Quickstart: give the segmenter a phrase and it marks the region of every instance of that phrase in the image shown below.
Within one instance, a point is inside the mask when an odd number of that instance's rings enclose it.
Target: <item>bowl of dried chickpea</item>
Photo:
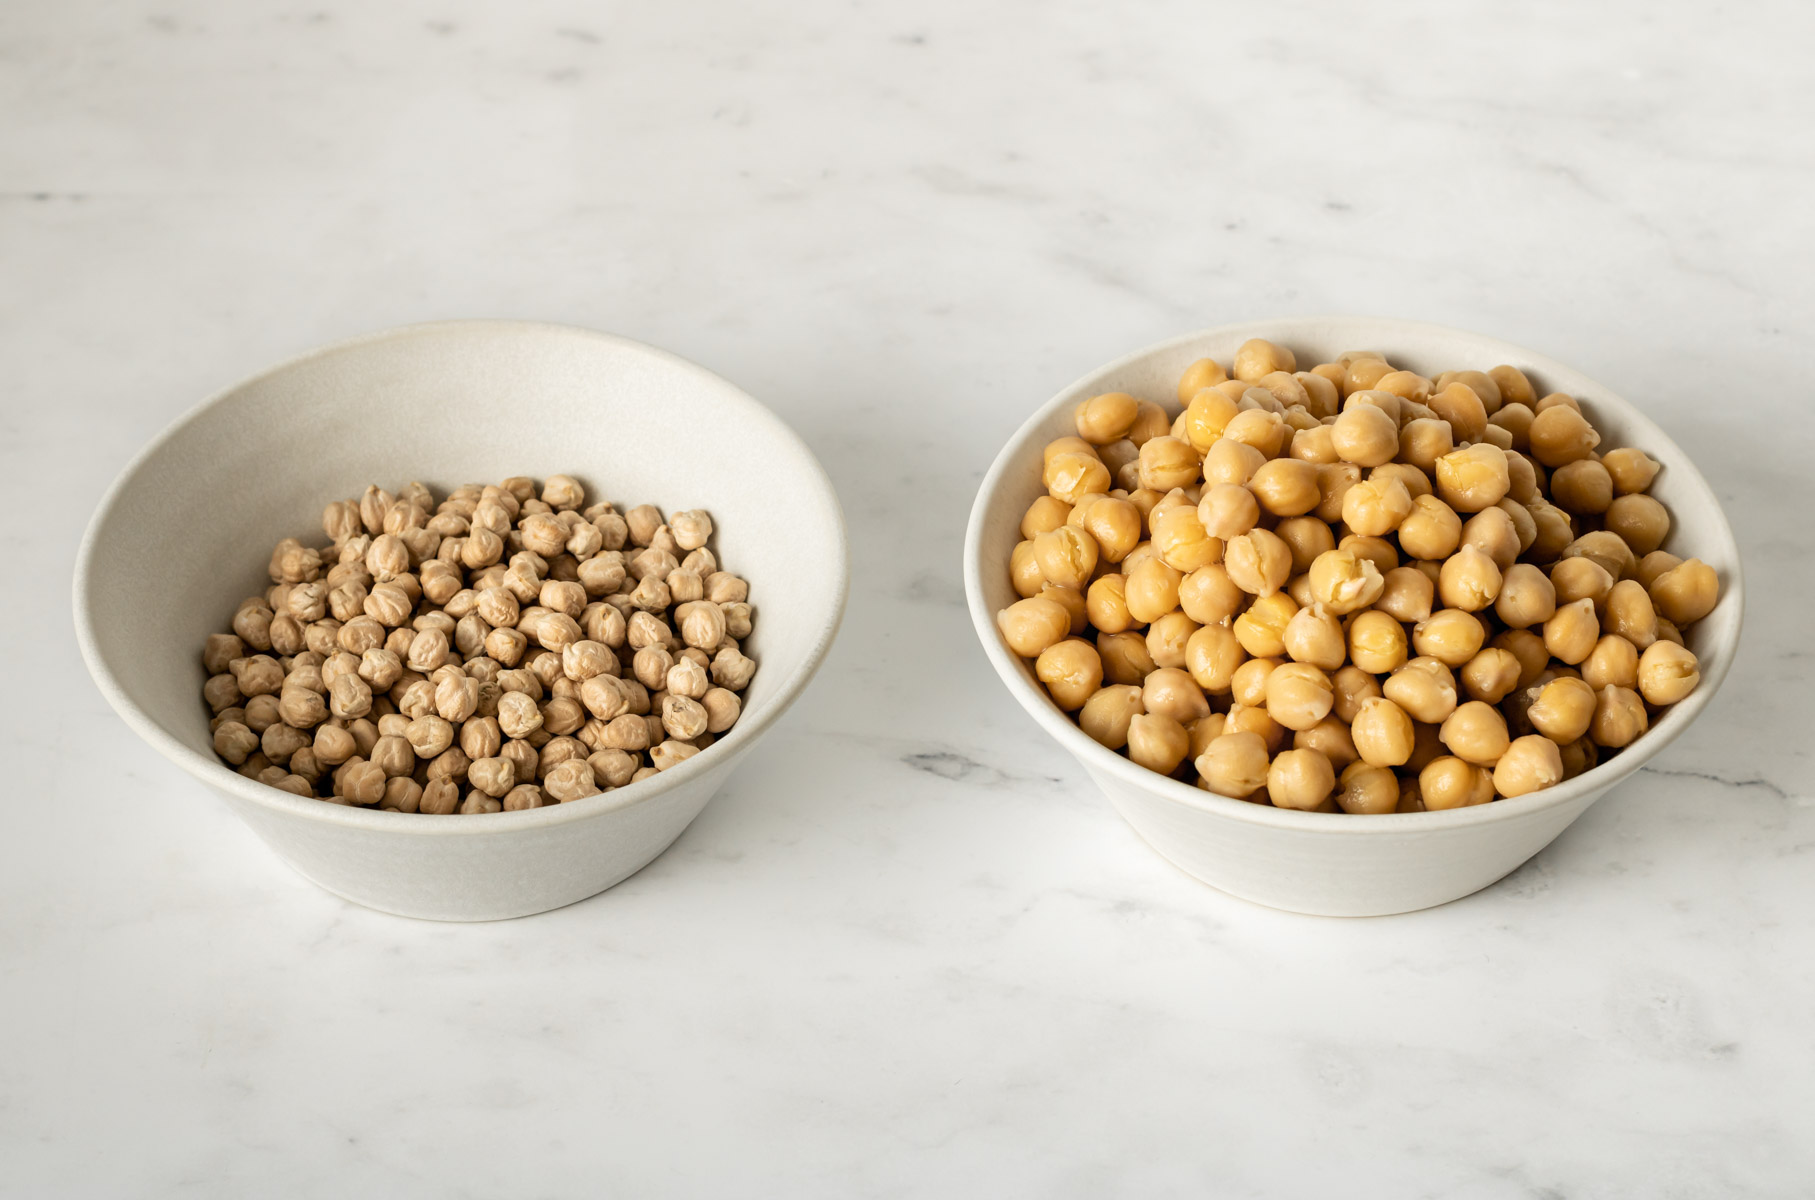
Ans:
[[[79,640],[96,682],[121,716],[154,747],[212,787],[290,866],[342,897],[397,914],[448,920],[497,919],[540,912],[594,895],[641,869],[675,840],[811,679],[837,633],[848,583],[842,516],[830,482],[806,446],[764,406],[704,369],[642,344],[577,328],[477,320],[404,328],[327,347],[231,387],[177,421],[129,466],[99,508],[79,554],[74,596]]]
[[[1439,905],[1490,885],[1529,859],[1696,719],[1726,675],[1738,642],[1744,600],[1737,546],[1713,493],[1684,452],[1634,406],[1572,369],[1505,342],[1432,325],[1373,318],[1298,318],[1214,329],[1155,346],[1093,371],[1036,411],[997,457],[974,503],[965,550],[966,593],[979,639],[1011,694],[1081,763],[1126,820],[1161,854],[1205,883],[1272,907],[1324,915],[1383,915]]]

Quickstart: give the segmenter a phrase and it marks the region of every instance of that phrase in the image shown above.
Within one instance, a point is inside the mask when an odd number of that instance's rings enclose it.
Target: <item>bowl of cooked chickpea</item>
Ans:
[[[1216,888],[1272,907],[1322,915],[1383,915],[1432,907],[1478,891],[1518,868],[1683,731],[1708,704],[1733,661],[1743,613],[1742,564],[1714,493],[1681,448],[1628,401],[1566,366],[1502,341],[1437,326],[1375,318],[1300,318],[1211,329],[1154,346],[1100,368],[1053,397],[1009,440],[984,480],[972,510],[965,551],[966,593],[979,640],[1009,691],[1101,787],[1120,814],[1164,857]]]
[[[810,450],[775,414],[725,380],[656,348],[589,330],[511,321],[459,321],[397,329],[325,347],[227,389],[178,420],[129,465],[100,505],[79,553],[73,596],[78,638],[94,679],[119,715],[153,747],[209,787],[288,864],[324,888],[369,907],[422,918],[482,921],[537,913],[592,896],[637,872],[672,844],[809,683],[837,634],[848,584],[843,522],[835,491]]]

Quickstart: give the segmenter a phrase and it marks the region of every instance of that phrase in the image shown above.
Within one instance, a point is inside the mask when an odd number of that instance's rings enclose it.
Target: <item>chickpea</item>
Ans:
[[[1097,647],[1104,666],[1105,681],[1119,685],[1138,685],[1156,668],[1147,649],[1145,638],[1136,631],[1099,635]]]
[[[1665,618],[1659,617],[1657,621],[1657,631],[1659,640],[1666,640],[1680,646],[1685,644],[1683,637],[1679,629]]]
[[[1691,558],[1657,576],[1648,589],[1656,611],[1677,627],[1689,625],[1711,612],[1719,598],[1719,583],[1715,570],[1697,558]]]
[[[1091,535],[1074,526],[1067,525],[1038,536],[1033,542],[1035,559],[1040,567],[1042,576],[1047,582],[1067,587],[1081,589],[1089,582],[1099,560],[1099,548]]]
[[[1138,414],[1139,404],[1135,397],[1122,393],[1106,393],[1088,399],[1078,406],[1075,415],[1078,437],[1098,447],[1127,437]]]
[[[1286,595],[1300,608],[1309,607],[1317,602],[1310,588],[1310,577],[1308,571],[1291,575],[1282,591]]]
[[[1593,458],[1585,458],[1561,465],[1550,474],[1551,497],[1565,511],[1578,515],[1606,513],[1614,496],[1611,477],[1604,466]]]
[[[1292,351],[1264,339],[1254,338],[1244,342],[1235,355],[1232,372],[1235,379],[1250,382],[1260,379],[1275,372],[1291,372],[1296,370],[1296,361]]]
[[[1458,674],[1463,689],[1471,699],[1497,704],[1516,687],[1521,671],[1521,663],[1510,652],[1503,649],[1489,647],[1484,649],[1462,667]]]
[[[1399,458],[1406,464],[1415,466],[1428,477],[1434,471],[1436,462],[1454,449],[1452,430],[1447,422],[1438,418],[1418,417],[1406,423],[1399,433]]]
[[[1213,740],[1196,761],[1195,766],[1206,789],[1217,794],[1236,799],[1244,799],[1267,785],[1270,767],[1268,747],[1264,739],[1254,732],[1226,732]]]
[[[1422,723],[1436,725],[1448,717],[1457,707],[1457,690],[1450,667],[1439,659],[1421,656],[1410,660],[1390,676],[1382,686],[1383,696],[1394,703],[1410,717]]]
[[[1308,573],[1313,597],[1335,615],[1344,615],[1367,607],[1380,597],[1385,587],[1383,575],[1372,561],[1359,556],[1354,550],[1341,548],[1320,554],[1313,562]]]
[[[1381,591],[1374,603],[1375,608],[1401,622],[1415,623],[1430,617],[1435,596],[1435,585],[1429,577],[1414,567],[1394,567],[1383,574]]]
[[[1647,556],[1656,551],[1668,535],[1671,524],[1667,508],[1648,494],[1624,494],[1613,498],[1605,511],[1604,527],[1619,535],[1636,555]]]
[[[1031,504],[1022,519],[1020,526],[1022,538],[1030,541],[1041,534],[1061,527],[1066,524],[1072,507],[1050,495],[1042,495]],[[513,596],[510,614],[514,622],[516,608]],[[504,589],[492,589],[502,593]],[[494,621],[494,624],[509,623]]]
[[[1079,724],[1087,735],[1110,750],[1120,750],[1127,745],[1131,720],[1144,713],[1141,688],[1129,685],[1110,685],[1100,689],[1085,702],[1079,713]]]
[[[998,613],[997,622],[1006,642],[1015,653],[1023,657],[1032,658],[1070,634],[1071,616],[1062,605],[1050,599],[1035,597],[1021,600]]]
[[[1071,623],[1070,631],[1073,636],[1081,635],[1088,626],[1088,609],[1085,594],[1077,589],[1048,583],[1041,589],[1040,596],[1060,603],[1070,615]],[[747,614],[741,635],[731,628],[729,609],[727,605],[727,623],[724,636],[747,636],[749,631]],[[583,669],[577,670],[571,666],[566,669],[570,679],[581,680],[585,678]],[[682,634],[685,641],[686,631],[683,627]],[[697,647],[704,653],[706,647]]]
[[[1435,469],[1437,495],[1457,512],[1477,512],[1495,505],[1505,497],[1510,487],[1510,477],[1506,452],[1492,445],[1480,443],[1450,452],[1438,460]]]
[[[1599,639],[1590,654],[1579,666],[1583,681],[1596,691],[1609,686],[1618,686],[1634,689],[1639,688],[1638,669],[1640,658],[1637,648],[1625,638],[1616,634],[1606,634]]]
[[[1413,626],[1412,645],[1420,656],[1436,659],[1450,667],[1460,667],[1475,656],[1486,642],[1486,631],[1481,622],[1470,613],[1454,608],[1445,608]]]
[[[1199,686],[1186,671],[1178,668],[1160,667],[1148,674],[1143,684],[1143,706],[1147,713],[1168,716],[1183,725],[1208,715],[1210,710],[1208,702]]]
[[[1523,452],[1515,452],[1507,456],[1509,479],[1508,498],[1523,506],[1529,506],[1542,499],[1536,463]]]
[[[1392,373],[1393,368],[1376,354],[1362,354],[1348,362],[1339,364],[1346,368],[1341,387],[1345,397],[1355,393],[1372,389],[1379,380]]]
[[[1079,709],[1102,685],[1103,667],[1096,647],[1089,642],[1074,638],[1068,638],[1052,645],[1040,652],[1035,665],[1035,675],[1047,688],[1055,703],[1063,710],[1069,712]]]
[[[1545,467],[1554,469],[1568,463],[1587,459],[1600,441],[1600,436],[1572,403],[1547,406],[1541,400],[1529,430],[1529,439],[1533,456]]]
[[[1458,442],[1480,442],[1487,428],[1488,410],[1480,394],[1465,383],[1451,382],[1441,387],[1426,403],[1433,412],[1450,427],[1453,439]]]
[[[1400,792],[1397,778],[1391,770],[1361,762],[1356,762],[1347,766],[1340,776],[1336,802],[1341,811],[1356,815],[1389,813],[1395,811]]]
[[[1344,630],[1339,621],[1322,606],[1314,603],[1299,608],[1286,625],[1282,638],[1285,650],[1292,660],[1328,671],[1337,670],[1347,658]]]
[[[1378,680],[1371,674],[1352,664],[1338,669],[1332,677],[1333,701],[1332,716],[1348,725],[1355,720],[1364,701],[1382,695]]]
[[[1349,726],[1332,714],[1308,729],[1293,732],[1293,748],[1315,750],[1325,755],[1338,772],[1359,759],[1359,754],[1354,745]]]
[[[1489,556],[1473,546],[1465,545],[1454,555],[1445,561],[1440,570],[1438,589],[1439,595],[1446,607],[1469,613],[1478,612],[1494,604],[1501,590],[1503,579],[1500,569]]]
[[[1273,657],[1250,658],[1239,665],[1233,673],[1231,681],[1231,698],[1235,704],[1256,707],[1264,705],[1266,682],[1272,672],[1283,664],[1283,660]]]
[[[1597,746],[1615,749],[1626,747],[1648,729],[1648,717],[1640,694],[1625,687],[1609,686],[1596,693],[1596,704],[1588,734]]]
[[[1599,754],[1598,749],[1591,740],[1584,738],[1559,748],[1564,779],[1573,778],[1595,767],[1598,763]]]
[[[1276,807],[1304,810],[1316,809],[1328,798],[1335,785],[1335,774],[1330,759],[1315,749],[1294,749],[1282,752],[1274,759],[1267,776],[1268,794]]]
[[[1355,614],[1346,633],[1349,656],[1356,666],[1367,672],[1381,674],[1395,670],[1407,660],[1407,640],[1404,628],[1399,621],[1383,611],[1370,610]]]
[[[1418,559],[1440,561],[1453,554],[1460,543],[1462,522],[1455,510],[1444,500],[1434,496],[1421,496],[1412,500],[1410,510],[1397,527],[1400,544],[1407,553]]]
[[[1143,488],[1150,488],[1163,494],[1174,488],[1191,487],[1200,479],[1201,461],[1199,456],[1189,443],[1167,435],[1154,437],[1141,446],[1139,460],[1139,479]]]
[[[1247,594],[1238,587],[1221,564],[1212,564],[1191,572],[1180,582],[1178,594],[1180,608],[1194,621],[1202,625],[1231,621],[1247,601]]]
[[[1125,588],[1125,597],[1128,609],[1137,624],[1149,624],[1177,608],[1182,573],[1156,557],[1137,562],[1128,573]]]
[[[1510,505],[1529,523],[1531,519],[1523,507],[1504,499],[1500,504],[1473,514],[1462,526],[1460,545],[1477,549],[1488,556],[1502,573],[1514,563],[1522,549],[1520,534],[1514,518],[1504,507]],[[1535,526],[1532,531],[1535,538]]]
[[[1264,597],[1276,593],[1290,576],[1292,561],[1291,551],[1284,541],[1270,531],[1258,528],[1226,541],[1224,551],[1223,564],[1231,580],[1244,591],[1252,595]]]
[[[1584,598],[1558,607],[1557,611],[1543,626],[1544,643],[1551,655],[1563,662],[1572,666],[1583,661],[1593,649],[1600,636],[1600,624],[1596,617],[1592,600]]]
[[[1203,358],[1193,362],[1182,375],[1177,390],[1179,403],[1186,404],[1201,391],[1228,380],[1228,376],[1220,364],[1209,358]]]
[[[1700,682],[1699,663],[1695,654],[1678,644],[1667,641],[1658,641],[1645,650],[1637,663],[1638,689],[1647,703],[1660,706],[1675,704],[1690,695]]]
[[[1562,551],[1563,558],[1587,557],[1601,565],[1615,579],[1632,577],[1636,572],[1637,558],[1619,535],[1606,530],[1594,530],[1579,536]]]
[[[1203,463],[1203,477],[1206,487],[1221,484],[1244,486],[1266,460],[1265,456],[1251,445],[1225,439],[1216,442],[1206,454]]]
[[[1520,676],[1514,687],[1518,688],[1529,687],[1545,669],[1549,662],[1549,653],[1540,636],[1525,629],[1516,629],[1499,633],[1492,641],[1493,648],[1504,650],[1513,655],[1520,665]]]
[[[1414,721],[1414,742],[1412,754],[1404,765],[1408,773],[1415,774],[1436,759],[1444,755],[1445,748],[1440,739],[1440,725]]]
[[[1399,450],[1399,429],[1393,417],[1374,404],[1349,404],[1336,419],[1332,427],[1332,443],[1342,461],[1362,467],[1375,467],[1391,461]]]
[[[1562,559],[1552,567],[1550,577],[1557,604],[1565,604],[1587,599],[1598,608],[1611,593],[1616,578],[1595,560],[1584,557]]]
[[[1294,662],[1281,665],[1266,677],[1265,704],[1268,715],[1286,729],[1303,730],[1311,728],[1328,716],[1333,706],[1333,690],[1328,678],[1320,669],[1305,663]]]
[[[1046,582],[1034,552],[1034,543],[1030,540],[1017,543],[1011,554],[1010,568],[1011,582],[1017,594],[1025,599],[1038,595]]]
[[[1364,536],[1380,536],[1393,532],[1413,512],[1413,498],[1401,480],[1392,476],[1381,479],[1371,478],[1348,489],[1342,501],[1342,520],[1357,534]]]
[[[1287,594],[1277,592],[1257,599],[1232,624],[1233,631],[1245,650],[1254,657],[1274,657],[1285,654],[1284,632],[1297,610],[1297,605]]]
[[[1495,707],[1482,701],[1472,700],[1458,706],[1440,725],[1439,738],[1453,755],[1473,764],[1481,766],[1492,766],[1506,752],[1510,741],[1505,719]]]
[[[1370,697],[1362,701],[1351,725],[1351,736],[1362,761],[1377,767],[1393,767],[1405,764],[1413,752],[1415,735],[1411,716],[1392,699],[1383,697]]]
[[[1587,734],[1596,706],[1596,694],[1593,688],[1583,680],[1566,676],[1560,676],[1542,685],[1526,710],[1526,717],[1534,729],[1559,744],[1572,742]]]
[[[1554,615],[1557,603],[1557,593],[1552,581],[1537,567],[1527,563],[1516,563],[1505,572],[1494,608],[1495,613],[1506,626],[1523,629],[1547,621]]]
[[[1091,583],[1086,594],[1086,615],[1089,624],[1104,633],[1119,633],[1132,627],[1135,623],[1128,607],[1126,595],[1126,577],[1117,572],[1101,576]]]
[[[1418,774],[1419,789],[1426,811],[1436,811],[1469,806],[1489,801],[1494,797],[1491,776],[1480,767],[1470,764],[1458,757],[1441,756],[1426,765]],[[1485,797],[1481,794],[1486,780]]]
[[[1611,450],[1602,456],[1601,462],[1611,476],[1615,491],[1620,497],[1647,492],[1661,466],[1642,451],[1635,448],[1623,447]]]
[[[1181,612],[1174,611],[1161,618],[1150,626],[1146,635],[1146,641],[1150,655],[1159,667],[1185,667],[1186,647],[1190,638],[1199,628],[1198,624]]]
[[[1322,500],[1317,484],[1317,469],[1314,464],[1293,458],[1276,458],[1262,464],[1249,480],[1248,489],[1267,512],[1279,517],[1294,517],[1310,512]]]
[[[1161,511],[1156,509],[1150,520],[1153,532],[1152,543],[1162,561],[1180,572],[1188,572],[1221,561],[1225,547],[1221,539],[1208,533],[1199,519],[1197,508],[1186,503]]]
[[[1127,738],[1127,752],[1131,761],[1156,772],[1169,775],[1182,764],[1190,743],[1189,733],[1179,721],[1163,714],[1147,712],[1130,716]]]
[[[1246,652],[1231,628],[1221,625],[1206,625],[1192,633],[1186,643],[1184,666],[1195,682],[1207,693],[1222,694],[1231,691],[1237,670],[1249,661]]]
[[[1534,524],[1534,540],[1528,548],[1529,555],[1539,561],[1552,561],[1559,557],[1574,538],[1574,531],[1569,515],[1548,502],[1540,500],[1526,506]]]
[[[1043,475],[1043,482],[1053,497],[1067,504],[1074,504],[1085,495],[1093,493],[1105,493],[1110,489],[1111,481],[1108,469],[1095,454],[1064,452],[1052,456],[1046,463]]]
[[[1091,502],[1076,523],[1097,542],[1101,558],[1111,563],[1121,563],[1139,542],[1144,518],[1140,509],[1132,501],[1106,495]]]
[[[1504,405],[1488,419],[1488,425],[1505,430],[1510,440],[1510,448],[1523,452],[1530,449],[1529,431],[1536,414],[1526,403],[1512,402]]]
[[[1334,446],[1331,426],[1318,424],[1313,427],[1295,430],[1286,452],[1293,458],[1309,462],[1317,466],[1328,465],[1339,461]]]
[[[1494,768],[1493,777],[1494,789],[1504,797],[1515,797],[1553,786],[1564,778],[1564,763],[1558,744],[1548,736],[1534,734],[1520,737],[1511,743]]]
[[[1657,616],[1651,600],[1644,587],[1635,580],[1627,579],[1614,584],[1602,606],[1601,623],[1606,632],[1623,637],[1641,651],[1649,647],[1657,638]]]
[[[1171,422],[1163,408],[1149,401],[1141,401],[1135,421],[1128,434],[1128,439],[1138,447],[1142,446],[1152,438],[1165,435],[1168,431]]]
[[[1273,531],[1290,549],[1292,556],[1292,569],[1295,574],[1307,572],[1318,555],[1336,548],[1334,536],[1327,523],[1314,517],[1300,517],[1282,519]]]

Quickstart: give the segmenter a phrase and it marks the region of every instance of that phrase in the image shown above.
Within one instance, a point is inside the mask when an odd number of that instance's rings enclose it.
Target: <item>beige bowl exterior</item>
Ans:
[[[811,452],[779,418],[730,383],[671,354],[625,339],[568,327],[499,321],[415,325],[320,349],[230,388],[179,419],[130,464],[97,510],[79,554],[73,594],[78,638],[95,681],[123,719],[158,750],[208,785],[292,867],[331,892],[385,912],[443,920],[491,920],[541,912],[592,896],[638,871],[676,839],[816,672],[839,628],[848,582],[845,536],[837,494]],[[320,535],[319,515],[327,500],[358,494],[369,481],[397,487],[409,472],[442,492],[465,481],[575,473],[595,498],[711,511],[720,561],[749,580],[756,623],[746,647],[759,664],[739,723],[709,750],[652,779],[571,803],[520,812],[441,817],[347,808],[300,797],[241,778],[212,754],[199,653],[206,634],[225,629],[239,599],[268,587],[264,564],[278,538]]]
[[[1510,343],[1438,326],[1375,317],[1288,318],[1219,328],[1174,339],[1099,368],[1052,398],[1009,440],[979,488],[968,530],[963,568],[972,620],[986,652],[1011,694],[1086,769],[1125,819],[1164,857],[1206,883],[1248,900],[1290,911],[1333,916],[1385,915],[1429,908],[1470,894],[1504,877],[1552,841],[1592,803],[1677,737],[1711,700],[1733,662],[1743,615],[1743,582],[1737,546],[1715,496],[1683,450],[1628,402],[1576,371]],[[1226,799],[1145,770],[1094,742],[1049,700],[1026,663],[1004,645],[994,615],[1016,599],[1006,568],[1025,507],[1042,492],[1039,448],[1053,438],[1075,432],[1071,414],[1078,401],[1103,392],[1124,391],[1177,411],[1176,383],[1188,364],[1207,355],[1227,365],[1244,340],[1261,336],[1293,349],[1303,369],[1352,349],[1376,349],[1397,365],[1424,373],[1512,364],[1530,373],[1541,394],[1560,390],[1578,398],[1609,446],[1636,445],[1664,464],[1651,492],[1670,508],[1674,524],[1666,549],[1709,562],[1719,573],[1723,591],[1718,607],[1694,627],[1686,640],[1699,657],[1704,681],[1691,697],[1670,709],[1634,746],[1588,773],[1540,793],[1462,810],[1366,817],[1284,810]]]

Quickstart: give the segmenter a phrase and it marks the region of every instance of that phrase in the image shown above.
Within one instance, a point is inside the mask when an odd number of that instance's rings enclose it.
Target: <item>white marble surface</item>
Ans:
[[[1815,165],[1807,5],[1346,6],[744,5],[69,2],[0,8],[0,456],[12,512],[0,540],[7,664],[0,693],[0,1194],[49,1195],[556,1195],[1803,1197],[1815,1190],[1815,803],[1810,774],[1811,417],[1808,384]],[[1347,923],[1271,913],[1209,891],[1154,858],[996,685],[973,641],[956,583],[961,521],[985,464],[1028,408],[1095,363],[1171,333],[1226,321],[1317,310],[1399,314],[1488,331],[1570,360],[1649,407],[1699,457],[1741,535],[1753,600],[1742,659],[1700,725],[1510,880],[1450,908]],[[763,396],[817,448],[846,499],[856,567],[845,635],[813,690],[669,854],[612,893],[546,917],[476,928],[411,923],[351,907],[305,884],[110,714],[77,661],[66,598],[75,544],[101,490],[143,441],[207,392],[308,345],[395,323],[458,315],[522,315],[619,330],[694,357]]]

